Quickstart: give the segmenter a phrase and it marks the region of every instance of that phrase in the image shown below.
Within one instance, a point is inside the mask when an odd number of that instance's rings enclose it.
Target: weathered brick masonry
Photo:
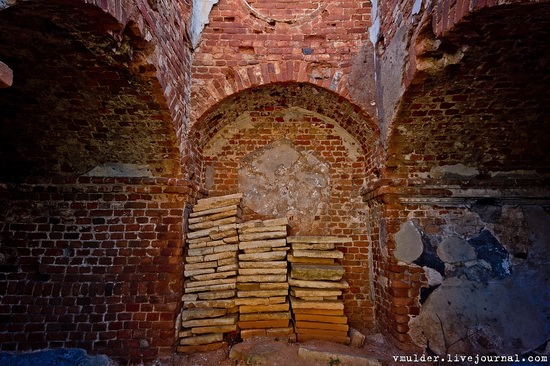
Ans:
[[[3,295],[0,336],[3,350],[22,351],[40,348],[80,347],[93,351],[106,352],[116,358],[135,360],[154,357],[171,349],[175,330],[175,318],[180,305],[182,292],[183,216],[184,207],[192,197],[192,190],[187,183],[173,179],[105,178],[53,179],[46,183],[37,182],[3,186],[2,198],[8,202],[3,208],[2,243],[1,252],[3,259],[0,287]]]
[[[547,145],[550,90],[548,46],[550,10],[549,1],[357,1],[219,0],[208,13],[196,15],[203,2],[172,0],[50,0],[0,1],[0,323],[0,350],[23,351],[48,347],[82,347],[94,353],[106,353],[124,363],[148,362],[170,353],[176,344],[176,319],[181,309],[186,209],[197,197],[243,192],[243,219],[288,217],[291,235],[349,236],[353,241],[339,246],[350,288],[344,295],[346,314],[353,326],[369,332],[382,332],[402,350],[489,354],[542,352],[550,338],[547,319],[550,260],[547,255],[549,149]],[[487,298],[499,303],[499,312],[491,313],[494,307],[476,308]],[[197,39],[192,33],[198,23],[206,25]],[[463,297],[475,298],[478,303],[459,306]],[[522,328],[516,314],[533,326]],[[436,307],[442,295],[450,304]],[[458,320],[446,308],[464,316]],[[515,321],[493,322],[507,316]],[[461,298],[461,289],[473,289]]]

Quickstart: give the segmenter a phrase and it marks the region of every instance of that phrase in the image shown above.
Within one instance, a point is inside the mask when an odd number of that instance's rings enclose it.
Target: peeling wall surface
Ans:
[[[550,291],[549,274],[550,151],[548,145],[550,106],[550,2],[545,0],[287,1],[248,0],[190,1],[168,0],[0,0],[0,350],[12,352],[70,347],[108,355],[124,364],[151,364],[175,350],[182,303],[188,217],[197,199],[242,192],[242,220],[288,218],[289,235],[318,235],[350,238],[337,244],[348,287],[341,298],[350,324],[368,333],[380,332],[404,353],[546,356],[550,353]]]

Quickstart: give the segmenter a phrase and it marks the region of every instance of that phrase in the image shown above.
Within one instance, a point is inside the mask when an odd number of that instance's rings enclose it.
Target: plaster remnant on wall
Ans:
[[[399,260],[404,262],[410,264],[420,257],[424,248],[421,234],[412,221],[408,221],[403,224],[398,232],[394,236],[396,248],[393,255]]]
[[[318,214],[326,206],[330,196],[330,183],[329,166],[308,151],[298,151],[289,140],[284,139],[272,143],[250,154],[243,159],[239,171],[239,189],[243,194],[243,205],[255,212],[266,217],[288,217],[300,221],[299,229],[306,229],[310,227]]]
[[[432,268],[425,266],[421,268],[423,268],[425,272],[429,287],[430,286],[436,286],[441,284],[444,280],[443,276],[436,270]]]
[[[443,240],[437,247],[437,253],[440,259],[447,263],[455,263],[471,261],[476,259],[476,253],[473,246],[469,244],[466,240],[458,237],[448,237]]]
[[[473,178],[479,175],[479,171],[475,168],[466,166],[460,163],[461,164],[450,165],[436,166],[431,169],[431,176],[436,179],[445,178],[461,178],[468,179]]]
[[[218,0],[193,0],[193,5],[189,32],[191,41],[193,48],[197,47],[199,43],[202,31],[207,24],[209,24],[209,16],[213,6],[218,3]]]
[[[219,155],[223,149],[234,136],[236,134],[240,131],[248,129],[253,128],[253,126],[250,120],[250,112],[246,112],[237,117],[233,123],[227,125],[219,131],[216,134],[209,142],[204,151],[204,155],[213,156]]]
[[[151,170],[148,166],[144,165],[131,164],[119,163],[108,163],[97,166],[91,170],[84,174],[84,176],[97,177],[152,177],[154,176]]]
[[[415,3],[413,4],[412,13],[414,15],[419,13],[422,7],[422,0],[415,0]]]
[[[302,118],[307,117],[315,118],[320,120],[324,123],[332,125],[336,134],[341,138],[343,144],[346,149],[346,154],[350,159],[355,160],[361,159],[364,154],[359,144],[355,138],[335,121],[320,114],[298,107],[291,107],[279,113],[285,123],[301,122]],[[223,149],[236,134],[247,129],[251,129],[255,127],[251,120],[250,112],[245,112],[238,117],[234,122],[227,125],[220,130],[216,134],[209,142],[204,151],[204,155],[213,156],[220,154]]]

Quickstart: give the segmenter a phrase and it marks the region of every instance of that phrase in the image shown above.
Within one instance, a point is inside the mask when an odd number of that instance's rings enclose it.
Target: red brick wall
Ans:
[[[104,353],[116,359],[137,362],[170,352],[174,343],[176,320],[179,311],[182,292],[183,228],[183,210],[192,193],[186,182],[168,179],[109,178],[53,179],[47,183],[31,182],[19,185],[8,185],[1,191],[6,207],[0,215],[3,219],[0,234],[3,262],[0,266],[0,349],[4,351],[25,351],[44,348],[79,347],[94,353]]]
[[[210,195],[221,195],[239,191],[238,174],[240,163],[245,157],[273,142],[282,139],[289,139],[295,147],[303,151],[311,151],[319,159],[328,164],[330,179],[330,201],[318,215],[310,226],[301,226],[300,218],[291,219],[291,232],[307,235],[325,235],[348,236],[353,237],[353,242],[350,246],[338,248],[346,254],[343,263],[346,269],[346,278],[351,284],[350,290],[344,295],[346,312],[353,324],[372,331],[375,325],[372,302],[369,243],[366,233],[365,211],[359,193],[364,184],[365,176],[374,176],[373,172],[377,166],[374,158],[377,148],[372,139],[377,135],[367,135],[366,131],[361,132],[364,143],[355,140],[355,146],[349,145],[353,138],[336,125],[343,123],[347,127],[354,126],[359,129],[359,121],[350,122],[351,117],[331,119],[324,114],[305,113],[300,120],[284,121],[283,117],[292,103],[290,99],[297,97],[297,84],[256,91],[252,96],[244,95],[242,101],[234,100],[228,103],[227,109],[222,107],[213,113],[216,117],[217,128],[205,135],[203,152],[204,170],[210,169],[215,172],[208,187]],[[312,99],[312,107],[315,103],[319,109],[344,111],[351,106],[343,100],[339,105],[327,103],[331,99],[321,91]],[[275,100],[263,107],[257,105],[267,103],[262,97],[262,92],[282,93],[287,105],[281,105]],[[261,217],[250,210],[244,209],[244,220]],[[250,113],[248,119],[242,120],[241,107],[244,112]],[[237,125],[233,115],[241,115],[241,120]],[[297,99],[306,104],[307,100],[299,95]],[[234,114],[227,111],[232,108],[240,110]],[[360,153],[354,156],[353,149]],[[203,179],[203,187],[208,184]],[[252,109],[247,111],[244,106]]]
[[[421,184],[428,178],[434,178],[431,169],[436,166],[462,164],[475,168],[480,172],[474,184],[506,184],[511,183],[504,175],[523,170],[524,176],[548,173],[548,149],[543,137],[549,134],[547,122],[548,110],[546,101],[549,97],[548,87],[550,80],[543,66],[548,60],[544,44],[547,35],[549,7],[546,3],[496,7],[479,11],[468,18],[468,23],[458,27],[454,33],[448,33],[445,39],[447,50],[454,52],[460,47],[464,48],[462,58],[458,64],[443,67],[432,54],[433,68],[417,73],[416,78],[404,97],[389,140],[388,165],[394,178],[408,179],[410,184]],[[495,174],[501,174],[499,179]]]
[[[282,19],[308,13],[312,3],[304,2],[297,3],[301,9],[279,9],[284,2],[254,2],[252,7],[258,7],[259,14],[276,17],[271,21],[250,11],[243,0],[222,0],[213,9],[210,15],[210,24],[205,28],[201,42],[194,56],[192,71],[193,78],[191,99],[193,106],[192,121],[198,120],[204,112],[226,97],[250,87],[277,82],[290,81],[309,82],[328,88],[348,98],[347,80],[353,59],[367,38],[367,29],[370,24],[370,1],[341,0],[334,2],[320,2],[320,9],[309,14],[287,22]]]

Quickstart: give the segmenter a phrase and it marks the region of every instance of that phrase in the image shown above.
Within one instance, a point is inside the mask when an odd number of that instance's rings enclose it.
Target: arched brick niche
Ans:
[[[548,105],[550,80],[547,67],[550,55],[545,44],[548,36],[550,7],[549,3],[506,5],[479,10],[468,17],[444,38],[437,40],[439,47],[416,57],[422,66],[403,98],[400,110],[391,129],[388,145],[388,167],[394,177],[413,180],[436,179],[446,174],[437,167],[461,164],[470,168],[469,178],[477,177],[479,183],[493,181],[510,176],[518,178],[548,174],[549,151],[545,139],[549,132],[547,120],[549,113]]]
[[[3,126],[1,149],[1,174],[4,180],[13,178],[19,180],[26,176],[63,175],[100,174],[104,171],[124,165],[122,174],[172,177],[179,174],[180,166],[176,129],[161,86],[157,79],[156,66],[148,60],[155,52],[155,46],[141,37],[137,22],[120,23],[98,7],[77,1],[30,1],[21,3],[0,12],[0,35],[3,45],[0,58],[14,69],[14,85],[0,92]]]
[[[78,1],[22,1],[0,12],[0,59],[14,70],[13,86],[0,90],[0,182],[0,349],[19,352],[48,348],[83,348],[92,353],[104,353],[124,364],[146,362],[170,353],[175,343],[175,330],[182,290],[183,220],[185,205],[193,200],[193,186],[180,178],[180,157],[177,138],[180,125],[173,120],[185,110],[183,105],[173,106],[180,99],[162,77],[184,86],[188,75],[174,71],[177,77],[168,76],[172,71],[185,65],[185,50],[169,58],[170,46],[179,36],[166,34],[160,51],[156,42],[163,27],[147,28],[163,15],[161,5],[154,11],[143,4],[138,14],[133,7],[122,7],[130,3],[99,1],[97,6]],[[175,23],[166,16],[166,27],[177,29]]]
[[[507,326],[505,331],[493,331],[501,326],[485,313],[467,320],[432,310],[434,302],[447,296],[440,306],[462,316],[475,304],[468,302],[459,306],[451,298],[457,294],[431,297],[430,291],[453,283],[463,273],[454,271],[466,261],[476,259],[475,255],[457,260],[446,257],[452,245],[463,245],[467,249],[485,239],[506,253],[503,257],[511,262],[509,283],[534,283],[538,289],[521,294],[512,291],[513,285],[505,285],[497,300],[519,298],[526,303],[531,297],[537,305],[522,313],[510,307],[495,312],[495,320],[508,313],[519,323],[542,316],[548,311],[546,294],[531,296],[541,288],[548,289],[545,271],[549,258],[537,251],[544,240],[533,239],[541,228],[534,221],[547,222],[549,154],[545,138],[550,132],[547,122],[550,78],[548,73],[549,55],[547,48],[550,8],[548,2],[498,5],[494,2],[478,2],[496,6],[481,8],[467,15],[440,38],[435,37],[431,23],[414,40],[416,69],[389,130],[387,159],[378,189],[365,196],[375,239],[373,249],[377,319],[381,328],[403,350],[431,350],[441,354],[445,352],[498,353],[513,351],[519,353],[538,347],[547,340],[547,329],[544,340],[537,339],[525,348],[530,338],[519,330],[524,326]],[[471,336],[461,330],[463,337],[454,335],[455,343],[445,331],[462,322],[465,328],[473,329],[476,324],[484,324],[484,329]],[[475,298],[464,289],[485,280],[468,274],[468,279],[453,285],[466,298]],[[490,288],[481,286],[478,294],[496,302]],[[419,251],[412,259],[402,255],[405,248]],[[497,274],[490,273],[490,282],[503,285]],[[517,335],[511,338],[504,334],[508,331]],[[432,330],[426,320],[431,315]],[[448,266],[452,261],[457,267]]]
[[[359,190],[376,175],[379,151],[378,134],[370,117],[344,99],[330,91],[308,84],[291,83],[270,85],[247,90],[223,101],[201,119],[194,134],[202,163],[201,182],[211,196],[243,191],[243,219],[289,217],[291,234],[304,235],[333,235],[353,238],[353,242],[340,248],[345,254],[343,262],[351,288],[344,296],[347,313],[353,323],[362,328],[373,329],[374,323],[370,284],[369,245],[366,229],[365,213]]]

